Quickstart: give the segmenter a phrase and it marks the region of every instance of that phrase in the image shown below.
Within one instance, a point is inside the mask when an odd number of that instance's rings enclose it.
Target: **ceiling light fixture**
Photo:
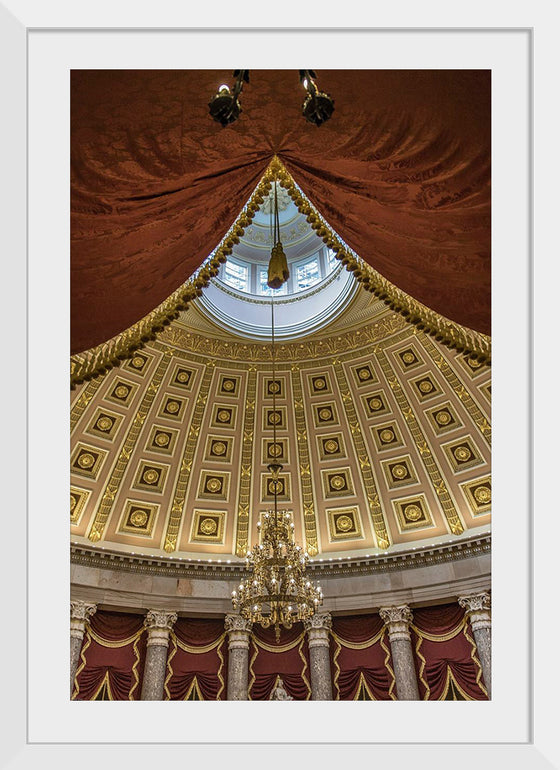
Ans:
[[[243,83],[249,83],[249,70],[235,70],[233,74],[236,79],[236,81],[232,92],[227,84],[220,85],[217,92],[209,103],[209,110],[213,119],[225,126],[237,120],[241,112],[241,108],[239,98],[243,87]]]
[[[308,94],[305,100],[302,108],[302,112],[307,121],[319,126],[331,117],[334,110],[334,102],[328,94],[320,91],[314,81],[316,75],[314,71],[310,70],[299,70],[300,80],[303,86],[307,90]]]
[[[265,512],[257,525],[260,535],[260,541],[246,556],[246,564],[249,574],[232,593],[232,605],[243,617],[264,628],[274,626],[276,641],[280,639],[281,627],[289,629],[293,624],[311,618],[323,601],[322,589],[307,577],[306,572],[309,556],[306,550],[296,543],[292,515],[288,510],[278,510],[278,498],[283,482],[280,476],[283,466],[276,461],[267,466],[270,473],[269,488],[272,492],[274,504],[273,509]],[[277,422],[276,395],[279,390],[279,383],[276,378],[275,353],[274,295],[271,299],[272,414],[273,448],[276,454],[280,446],[277,442],[276,429]],[[275,209],[277,215],[277,195],[275,195]],[[274,248],[271,261],[274,257]]]
[[[227,84],[221,84],[209,103],[209,111],[213,119],[225,126],[229,125],[239,118],[241,110],[239,98],[241,94],[243,83],[249,83],[249,70],[234,70],[233,75],[236,80],[232,91]],[[316,74],[313,70],[299,70],[300,81],[308,94],[302,106],[302,113],[307,121],[317,126],[321,125],[331,117],[334,110],[334,101],[329,95],[319,90],[315,82]]]

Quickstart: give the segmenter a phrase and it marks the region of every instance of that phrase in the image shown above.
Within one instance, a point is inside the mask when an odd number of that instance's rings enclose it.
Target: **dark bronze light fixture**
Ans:
[[[316,75],[314,71],[310,70],[299,70],[300,81],[308,93],[302,108],[302,112],[307,121],[319,126],[331,117],[334,110],[334,103],[332,99],[328,94],[319,91],[314,81]]]
[[[237,120],[242,110],[239,99],[244,82],[249,84],[249,70],[234,70],[233,75],[236,79],[233,92],[227,84],[220,85],[217,92],[209,103],[210,115],[224,127]],[[313,70],[299,70],[300,80],[308,94],[302,107],[302,113],[307,121],[319,126],[331,117],[334,110],[334,101],[329,95],[319,90],[315,82],[316,75]]]
[[[249,70],[235,70],[233,75],[237,78],[232,92],[227,84],[220,85],[217,92],[209,103],[209,110],[212,117],[223,126],[225,126],[235,121],[239,117],[241,110],[239,99],[243,86],[243,82],[249,83]]]

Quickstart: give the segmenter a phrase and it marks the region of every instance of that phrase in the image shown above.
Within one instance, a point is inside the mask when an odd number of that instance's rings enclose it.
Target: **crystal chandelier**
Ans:
[[[284,466],[275,462],[267,466],[271,476],[270,485],[273,490],[274,508],[264,513],[257,525],[260,535],[260,543],[247,553],[246,565],[250,575],[239,583],[238,590],[232,591],[232,605],[247,620],[264,628],[274,626],[276,638],[279,642],[281,627],[290,629],[295,622],[306,620],[312,616],[323,601],[322,589],[307,577],[306,572],[309,556],[306,550],[296,543],[291,512],[278,509],[278,496],[281,483],[280,474]],[[278,389],[275,368],[274,311],[274,297],[271,301],[272,325],[272,391],[273,405],[272,414],[276,415],[276,393]],[[276,437],[276,420],[273,420],[273,452],[278,453],[280,449]],[[275,194],[275,207],[277,210],[277,198]],[[279,246],[279,227],[277,234]]]

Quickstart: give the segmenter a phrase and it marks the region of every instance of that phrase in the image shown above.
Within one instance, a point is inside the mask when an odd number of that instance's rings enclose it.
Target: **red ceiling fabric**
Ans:
[[[217,245],[237,217],[274,155],[280,158],[312,203],[347,244],[391,282],[434,310],[479,332],[490,333],[490,72],[483,70],[454,71],[318,70],[317,85],[332,96],[336,105],[332,118],[320,128],[306,122],[300,111],[305,95],[295,70],[252,71],[241,96],[241,118],[225,129],[210,118],[207,104],[220,82],[232,83],[231,71],[144,71],[76,70],[71,76],[71,353],[87,350],[126,329],[152,310],[184,282]]]

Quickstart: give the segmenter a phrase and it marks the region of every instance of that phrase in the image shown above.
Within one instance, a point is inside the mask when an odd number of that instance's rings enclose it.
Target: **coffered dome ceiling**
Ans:
[[[237,162],[248,153],[256,124],[246,122],[223,134],[208,124],[207,105],[192,99],[192,131],[179,135],[158,121],[156,106],[186,85],[180,74],[153,73],[73,74],[73,317],[71,417],[71,537],[74,548],[123,557],[238,564],[256,541],[259,516],[273,506],[268,463],[282,463],[279,506],[293,512],[296,536],[316,561],[395,555],[434,545],[465,542],[488,533],[490,525],[490,339],[480,332],[489,330],[489,223],[488,84],[486,75],[368,73],[358,77],[379,86],[386,112],[362,116],[365,135],[350,141],[355,121],[344,98],[352,84],[343,73],[328,73],[339,91],[340,124],[328,123],[319,137],[332,154],[325,159],[304,125],[297,143],[285,124],[247,166]],[[290,282],[274,299],[277,323],[276,374],[273,379],[269,297],[262,276],[271,253],[269,185],[279,178],[280,225],[291,273]],[[162,142],[158,155],[180,151],[177,167],[151,162],[152,144],[144,142],[150,118]],[[138,113],[146,117],[121,148],[121,109],[123,125]],[[288,172],[292,169],[307,186],[308,198]],[[231,199],[223,195],[227,179],[237,185]],[[390,88],[401,76],[409,85],[404,91]],[[303,163],[308,152],[314,160],[313,174]],[[261,109],[247,97],[247,111]],[[233,226],[235,213],[252,196]],[[393,101],[401,93],[404,113]],[[222,170],[216,158],[230,158]],[[136,109],[148,93],[153,100]],[[419,105],[415,82],[425,102]]]
[[[200,306],[192,306],[157,337],[118,368],[72,391],[71,513],[73,542],[95,548],[177,558],[237,560],[256,542],[259,514],[272,506],[267,465],[274,459],[283,464],[280,506],[294,512],[296,536],[316,558],[399,551],[421,543],[441,543],[488,530],[490,515],[490,367],[439,344],[357,285],[355,296],[325,329],[276,345],[276,414],[272,404],[271,343],[247,339],[214,324]],[[276,419],[277,446],[271,429]]]

